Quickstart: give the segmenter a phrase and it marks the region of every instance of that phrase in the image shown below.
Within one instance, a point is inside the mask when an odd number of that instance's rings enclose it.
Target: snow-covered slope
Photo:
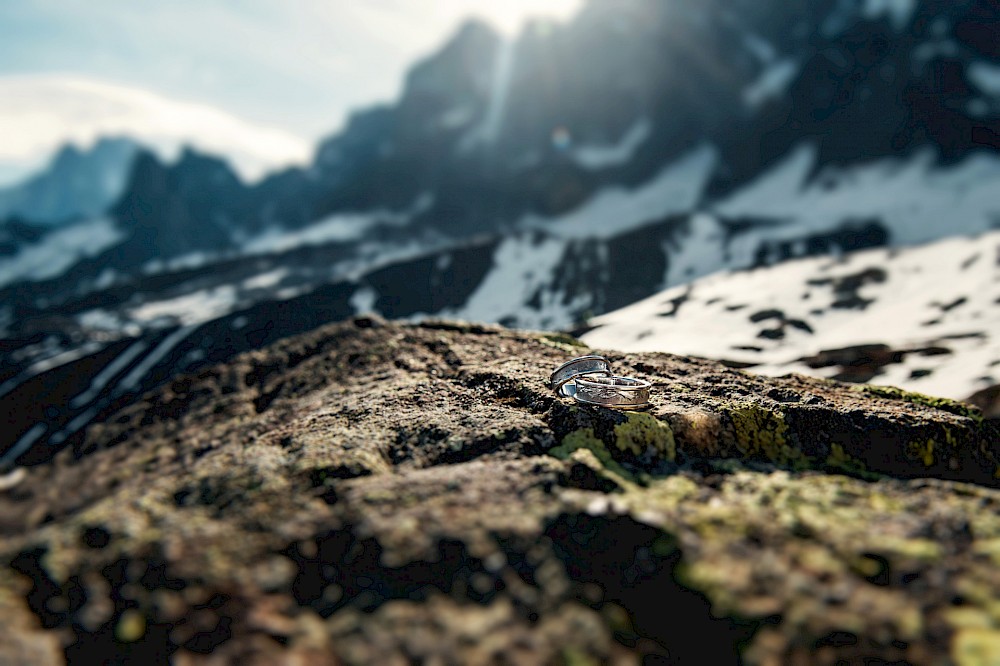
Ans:
[[[601,313],[659,290],[726,269],[743,269],[810,255],[840,253],[861,247],[916,244],[951,234],[976,234],[992,229],[1000,217],[1000,158],[989,153],[975,154],[951,166],[936,166],[929,152],[919,152],[907,159],[888,158],[863,165],[817,171],[813,150],[804,144],[783,161],[720,202],[712,202],[703,192],[714,155],[708,148],[695,151],[647,183],[631,190],[609,189],[569,214],[553,218],[526,217],[521,227],[532,231],[508,235],[497,249],[486,279],[465,305],[445,314],[472,320],[495,320],[530,328],[568,328],[589,313]]]
[[[764,374],[801,373],[898,386],[924,393],[962,399],[1000,381],[1000,230],[972,237],[954,238],[907,249],[858,251],[838,257],[808,258],[752,270],[723,272],[663,292],[635,304],[592,320],[595,328],[582,337],[591,346],[628,351],[658,351],[722,359]]]
[[[81,259],[95,255],[118,242],[123,235],[111,220],[104,218],[96,218],[63,226],[44,234],[33,242],[19,244],[15,252],[0,259],[0,287],[20,280],[40,280],[59,276]],[[0,227],[0,242],[6,240],[11,231]]]

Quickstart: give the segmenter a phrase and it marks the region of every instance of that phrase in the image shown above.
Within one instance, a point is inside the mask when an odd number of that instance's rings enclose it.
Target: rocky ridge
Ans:
[[[618,370],[654,381],[653,409],[632,414],[579,406],[555,398],[545,385],[547,371],[584,347],[570,337],[443,322],[406,326],[364,318],[316,330],[169,383],[126,407],[47,463],[9,473],[0,485],[0,663],[73,663],[104,659],[186,663],[361,663],[426,660],[441,663],[851,663],[872,658],[896,662],[988,664],[1000,657],[1000,427],[963,403],[895,390],[800,377],[762,378],[700,359],[659,354],[610,355]]]

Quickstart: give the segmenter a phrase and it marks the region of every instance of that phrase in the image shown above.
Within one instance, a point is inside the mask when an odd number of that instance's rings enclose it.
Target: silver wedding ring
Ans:
[[[557,394],[564,397],[571,397],[581,403],[625,410],[636,410],[648,407],[652,384],[647,381],[630,377],[617,376],[612,372],[610,363],[607,358],[597,355],[589,355],[575,358],[559,366],[550,376],[550,385]]]
[[[605,357],[597,355],[588,355],[575,358],[559,366],[550,376],[550,385],[557,394],[567,397],[573,397],[576,388],[570,383],[578,377],[589,374],[606,375],[612,375],[610,362]]]
[[[634,410],[646,408],[650,405],[649,400],[652,384],[647,381],[631,377],[587,375],[577,377],[575,381],[576,390],[573,396],[578,402],[625,410]]]

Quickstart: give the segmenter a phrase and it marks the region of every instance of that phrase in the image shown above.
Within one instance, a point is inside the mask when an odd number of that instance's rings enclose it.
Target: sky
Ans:
[[[173,0],[167,3],[150,0],[0,0],[0,185],[12,183],[41,168],[57,147],[69,139],[86,146],[101,134],[129,134],[143,140],[168,155],[184,142],[229,156],[244,176],[253,179],[268,169],[308,160],[317,140],[336,132],[352,109],[396,99],[407,67],[435,50],[469,17],[482,18],[507,35],[515,34],[530,16],[563,21],[579,8],[582,0],[265,0]]]

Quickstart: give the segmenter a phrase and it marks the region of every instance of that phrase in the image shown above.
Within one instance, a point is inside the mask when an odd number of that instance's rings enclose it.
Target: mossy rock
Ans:
[[[639,663],[645,659],[697,663],[995,663],[1000,627],[1000,496],[997,427],[958,404],[881,388],[860,388],[802,377],[762,378],[711,362],[662,354],[611,355],[618,371],[653,381],[652,408],[635,414],[579,405],[551,394],[547,373],[582,348],[564,337],[451,322],[404,325],[361,319],[277,343],[138,399],[90,430],[83,445],[18,474],[0,493],[0,663],[72,663],[212,659],[217,663],[486,663]],[[167,417],[159,406],[168,398],[180,406]]]

